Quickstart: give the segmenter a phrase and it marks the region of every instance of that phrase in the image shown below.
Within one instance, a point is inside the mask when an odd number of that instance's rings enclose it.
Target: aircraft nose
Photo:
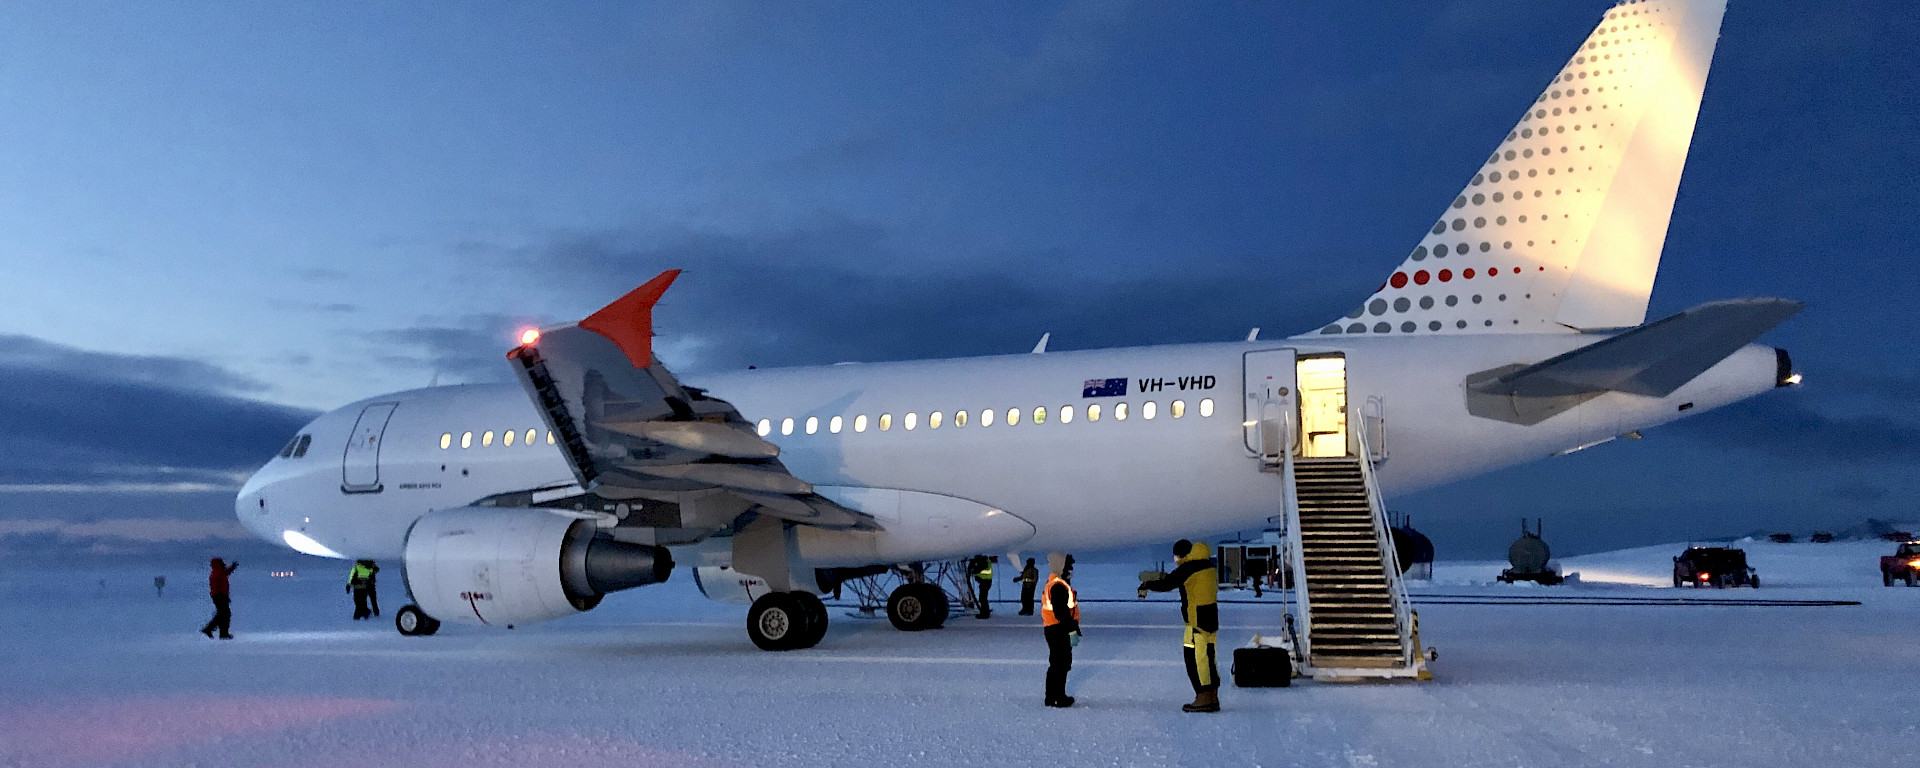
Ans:
[[[260,538],[270,541],[278,541],[278,533],[271,524],[265,489],[266,483],[261,479],[260,472],[255,472],[243,485],[236,497],[235,504],[236,517],[246,528]]]

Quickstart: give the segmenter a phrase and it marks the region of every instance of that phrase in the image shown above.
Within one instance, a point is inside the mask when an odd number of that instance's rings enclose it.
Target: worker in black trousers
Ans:
[[[969,570],[977,584],[978,598],[978,610],[976,618],[983,619],[991,618],[990,593],[993,578],[993,559],[983,555],[974,557],[970,563]]]
[[[210,563],[209,588],[210,597],[215,607],[215,614],[200,632],[212,639],[217,629],[219,639],[232,639],[230,628],[231,619],[229,578],[239,563],[225,564],[221,558],[211,558]]]
[[[1021,586],[1021,609],[1018,614],[1028,616],[1034,615],[1034,604],[1035,594],[1039,579],[1039,575],[1034,558],[1028,558],[1024,568],[1017,579]]]
[[[1045,699],[1046,706],[1062,708],[1072,706],[1076,700],[1065,693],[1066,678],[1071,667],[1073,650],[1079,644],[1081,636],[1076,595],[1069,582],[1073,563],[1071,556],[1056,552],[1048,555],[1051,572],[1042,606],[1043,629],[1049,651]]]

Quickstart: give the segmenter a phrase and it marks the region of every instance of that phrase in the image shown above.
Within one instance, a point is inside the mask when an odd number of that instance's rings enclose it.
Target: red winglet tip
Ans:
[[[599,334],[616,344],[636,368],[649,368],[652,363],[652,308],[681,272],[677,268],[664,272],[579,322],[578,326]]]

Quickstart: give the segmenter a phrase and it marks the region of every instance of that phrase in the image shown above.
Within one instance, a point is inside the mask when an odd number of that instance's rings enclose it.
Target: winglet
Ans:
[[[577,325],[607,338],[622,350],[635,368],[649,368],[653,362],[652,349],[652,308],[681,272],[677,268],[663,272],[649,281],[582,320]]]

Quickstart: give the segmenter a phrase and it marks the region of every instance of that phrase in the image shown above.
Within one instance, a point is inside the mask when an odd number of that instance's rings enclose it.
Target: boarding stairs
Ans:
[[[1390,535],[1390,526],[1373,473],[1384,456],[1369,449],[1368,426],[1354,431],[1354,455],[1330,458],[1292,456],[1293,451],[1276,452],[1261,463],[1263,471],[1281,475],[1285,482],[1285,558],[1292,570],[1293,586],[1286,598],[1296,664],[1302,675],[1321,680],[1352,680],[1390,678],[1430,679],[1417,628]],[[1354,419],[1349,424],[1366,424],[1366,420]]]

